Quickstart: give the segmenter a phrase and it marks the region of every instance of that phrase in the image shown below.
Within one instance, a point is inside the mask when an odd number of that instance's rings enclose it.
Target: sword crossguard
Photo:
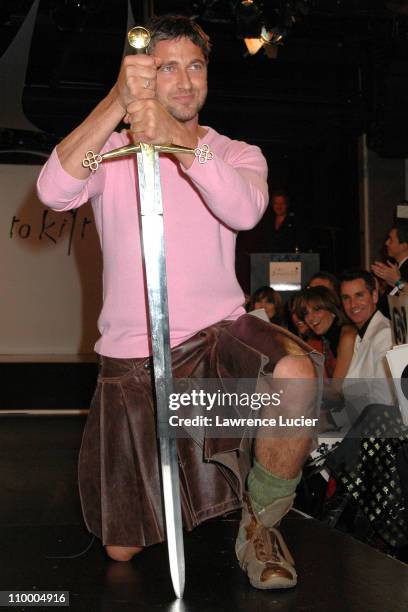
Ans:
[[[85,168],[89,168],[92,172],[96,172],[97,168],[98,170],[99,165],[102,161],[102,156],[91,151],[87,151],[86,155],[83,161],[82,162],[82,166]]]
[[[134,153],[138,153],[142,150],[140,144],[136,145],[129,145],[118,148],[102,154],[96,154],[92,151],[88,151],[82,163],[83,168],[89,168],[93,173],[97,170],[101,162],[108,159],[113,159],[117,157],[127,156]],[[206,163],[207,161],[212,160],[214,156],[208,144],[203,144],[195,149],[175,144],[170,144],[168,145],[152,145],[157,153],[176,153],[191,154],[195,156],[200,164]]]
[[[210,149],[209,145],[203,143],[201,147],[197,147],[194,151],[194,153],[197,159],[200,164],[203,164],[213,159],[213,154],[211,150]]]

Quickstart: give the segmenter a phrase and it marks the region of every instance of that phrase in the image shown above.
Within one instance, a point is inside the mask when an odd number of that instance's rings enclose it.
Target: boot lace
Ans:
[[[253,544],[257,559],[264,562],[281,562],[282,558],[289,564],[294,565],[294,561],[280,532],[275,527],[268,528],[260,524],[259,523],[247,544],[246,550],[242,561],[242,565],[246,565],[247,556],[250,554],[251,544]]]

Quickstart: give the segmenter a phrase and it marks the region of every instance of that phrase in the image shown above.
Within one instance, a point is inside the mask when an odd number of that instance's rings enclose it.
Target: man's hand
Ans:
[[[151,98],[133,102],[127,106],[127,117],[130,123],[130,132],[135,143],[142,142],[149,144],[164,145],[175,144],[187,147],[194,148],[197,146],[198,138],[192,133],[185,128],[167,111],[159,101]],[[184,154],[175,154],[175,156],[183,165],[186,168],[190,167],[194,160],[194,155]]]
[[[122,106],[124,114],[128,112],[128,107],[133,101],[150,99],[155,98],[157,66],[161,64],[159,59],[145,54],[127,55],[123,60],[118,77],[117,81],[114,88],[118,103]]]
[[[87,151],[99,152],[117,125],[127,114],[127,107],[136,100],[148,100],[154,98],[156,93],[156,83],[157,67],[161,65],[161,60],[151,56],[139,54],[124,57],[116,83],[107,95],[81,124],[65,137],[57,147],[58,157],[63,168],[72,176],[79,179],[85,179],[89,177],[89,169],[82,166],[83,159]]]
[[[375,262],[371,267],[372,272],[378,277],[386,281],[388,285],[395,286],[396,281],[400,280],[401,276],[398,265],[388,262],[385,264],[381,262]]]
[[[174,142],[174,138],[180,128],[179,124],[166,110],[161,103],[154,99],[137,100],[128,105],[127,110],[128,116],[130,120],[130,131],[135,142],[144,142],[150,144],[169,144]]]

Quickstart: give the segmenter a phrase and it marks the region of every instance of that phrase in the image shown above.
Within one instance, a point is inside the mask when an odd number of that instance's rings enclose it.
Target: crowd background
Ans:
[[[331,271],[321,270],[314,274],[300,291],[287,297],[268,286],[259,287],[253,294],[245,296],[247,312],[264,310],[264,316],[272,324],[283,326],[306,342],[324,356],[324,385],[321,419],[329,431],[329,438],[318,438],[317,445],[305,467],[303,478],[298,488],[298,507],[332,526],[349,532],[367,543],[404,561],[408,560],[408,467],[408,436],[401,422],[392,380],[385,355],[393,346],[388,300],[388,294],[408,295],[408,220],[395,219],[379,252],[383,255],[372,263],[370,270],[350,268],[337,275]],[[339,410],[353,411],[356,405],[355,417],[343,437],[330,438],[330,429],[336,430],[338,422],[335,417]],[[293,219],[288,224],[287,217],[273,226],[271,232],[274,236],[283,226],[288,252],[292,252],[298,241]],[[278,213],[287,213],[284,194],[273,194],[272,202]],[[375,435],[374,421],[390,428],[387,436]],[[358,379],[361,383],[357,394],[355,383]],[[307,230],[303,228],[302,236],[307,236]]]

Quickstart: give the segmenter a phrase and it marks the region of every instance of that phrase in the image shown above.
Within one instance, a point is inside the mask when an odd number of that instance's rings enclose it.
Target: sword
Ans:
[[[100,162],[105,160],[136,153],[139,183],[142,249],[147,285],[147,292],[152,346],[157,416],[157,427],[159,440],[164,509],[170,570],[174,591],[177,598],[182,599],[185,582],[185,567],[179,479],[179,471],[176,439],[169,436],[168,407],[168,399],[172,391],[172,377],[166,277],[164,238],[163,227],[163,210],[161,194],[159,159],[159,152],[195,154],[201,164],[204,157],[211,160],[212,154],[205,149],[192,149],[176,145],[152,145],[141,143],[137,145],[128,145],[100,155],[88,151],[82,165],[95,172]],[[150,41],[150,34],[144,27],[131,28],[128,34],[128,42],[138,53],[145,52]]]
[[[169,436],[168,410],[168,399],[172,391],[172,378],[170,344],[163,225],[163,211],[161,195],[159,164],[159,152],[151,145],[140,143],[140,150],[137,154],[137,161],[139,181],[141,225],[142,229],[142,248],[146,276],[151,334],[156,399],[157,421],[159,440],[164,507],[170,570],[174,591],[178,599],[183,595],[185,580],[185,567],[179,479],[179,471],[176,439]]]

